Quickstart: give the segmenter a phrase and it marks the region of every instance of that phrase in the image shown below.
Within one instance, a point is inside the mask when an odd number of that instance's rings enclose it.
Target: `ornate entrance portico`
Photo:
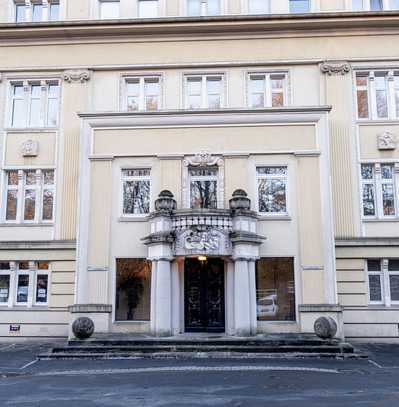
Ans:
[[[248,336],[256,334],[257,325],[256,308],[255,262],[259,255],[259,246],[265,238],[257,234],[257,215],[250,210],[250,202],[244,190],[236,190],[230,201],[230,210],[215,209],[185,210],[176,210],[176,203],[170,191],[162,191],[155,203],[155,212],[151,214],[151,234],[143,239],[148,248],[148,258],[152,261],[151,302],[151,331],[158,336],[167,336],[183,332],[181,309],[179,298],[183,283],[179,275],[179,260],[191,257],[221,257],[225,259],[226,332],[240,336]]]

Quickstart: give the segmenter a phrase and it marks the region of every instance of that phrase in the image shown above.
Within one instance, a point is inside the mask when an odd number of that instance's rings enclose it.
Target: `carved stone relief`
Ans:
[[[90,71],[86,70],[71,70],[69,71],[65,71],[63,75],[63,79],[68,83],[78,82],[83,83],[89,81],[91,76]]]
[[[377,139],[378,149],[381,150],[393,150],[397,148],[397,137],[392,132],[388,131],[385,131],[377,135]]]
[[[36,157],[38,154],[39,146],[39,142],[34,140],[25,140],[21,145],[21,154],[25,157]]]
[[[344,75],[350,72],[351,70],[349,63],[345,62],[324,62],[320,65],[320,69],[322,73],[327,74],[330,76],[335,75]]]

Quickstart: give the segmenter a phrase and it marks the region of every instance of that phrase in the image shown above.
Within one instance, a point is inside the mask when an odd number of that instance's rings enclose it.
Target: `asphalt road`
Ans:
[[[370,354],[370,360],[288,359],[232,359],[150,360],[146,359],[93,361],[37,361],[34,357],[50,345],[24,344],[0,344],[0,406],[37,407],[70,407],[115,406],[150,407],[242,406],[255,407],[259,406],[294,407],[364,406],[393,407],[399,406],[399,345],[373,345],[361,347]]]

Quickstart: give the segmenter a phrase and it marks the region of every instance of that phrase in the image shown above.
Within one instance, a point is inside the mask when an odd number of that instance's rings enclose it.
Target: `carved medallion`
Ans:
[[[63,75],[63,79],[67,82],[69,83],[78,82],[82,83],[86,82],[90,80],[90,71],[86,70],[72,70],[68,71],[65,71]]]
[[[21,152],[24,157],[36,157],[38,154],[39,145],[38,141],[32,140],[25,140],[21,145]]]
[[[320,66],[320,68],[321,72],[330,75],[328,76],[337,75],[344,75],[350,72],[352,70],[351,69],[350,65],[346,62],[323,62]]]
[[[397,140],[396,135],[389,131],[385,131],[377,135],[377,139],[378,149],[381,150],[393,150],[397,148]]]

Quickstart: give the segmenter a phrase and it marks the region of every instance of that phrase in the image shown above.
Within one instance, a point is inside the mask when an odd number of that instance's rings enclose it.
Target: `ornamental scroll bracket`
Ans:
[[[184,160],[184,165],[187,166],[201,167],[212,166],[216,166],[214,165],[220,166],[224,163],[221,157],[216,156],[212,156],[212,154],[208,152],[204,151],[202,151],[198,153],[191,157],[186,157]]]
[[[351,67],[349,63],[344,61],[338,61],[334,62],[326,61],[322,63],[321,62],[320,68],[321,72],[330,76],[337,75],[342,75],[342,76],[347,74],[351,72]]]
[[[90,71],[88,70],[69,70],[64,72],[63,76],[63,80],[68,83],[84,83],[89,81],[91,77]]]

